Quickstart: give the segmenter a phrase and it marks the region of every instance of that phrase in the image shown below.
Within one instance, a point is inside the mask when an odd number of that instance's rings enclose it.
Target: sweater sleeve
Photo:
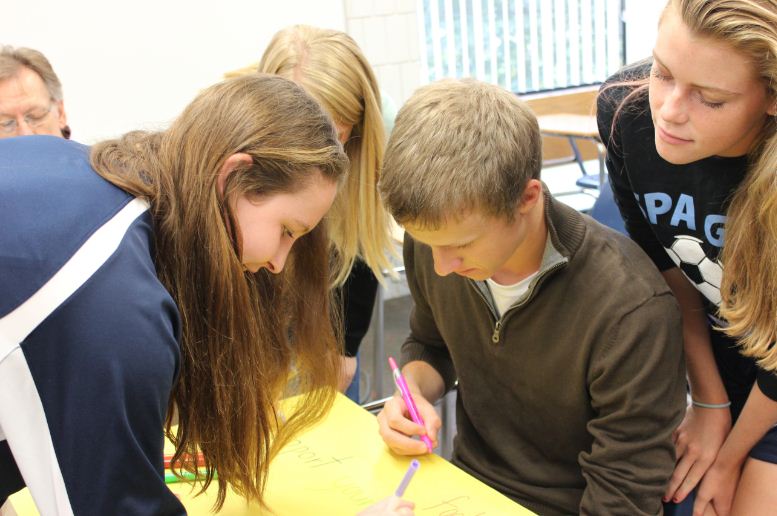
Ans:
[[[580,514],[654,515],[660,513],[662,492],[676,465],[672,433],[682,419],[685,409],[685,379],[680,315],[675,300],[668,292],[651,298],[619,319],[613,328],[602,335],[603,340],[591,358],[588,386],[595,415],[587,426],[593,438],[591,449],[580,454],[579,461],[586,484],[580,507]]]
[[[352,357],[357,355],[362,341],[369,328],[378,287],[378,281],[370,268],[362,261],[357,259],[341,291],[342,301],[345,349],[345,356]]]
[[[414,303],[410,316],[410,334],[402,346],[401,365],[417,360],[424,361],[433,367],[443,377],[446,392],[454,387],[456,379],[456,372],[447,347],[436,325],[432,311],[425,297],[421,279],[422,273],[435,274],[428,269],[432,267],[431,259],[426,260],[416,252],[417,245],[406,232],[403,249],[404,263],[408,285]]]
[[[629,172],[634,173],[633,166],[624,147],[624,132],[634,131],[635,119],[646,114],[633,112],[640,100],[635,100],[619,111],[623,99],[628,93],[629,87],[612,86],[608,83],[619,80],[613,77],[603,86],[597,99],[597,122],[601,140],[607,149],[605,161],[614,198],[623,219],[626,230],[631,238],[641,247],[661,271],[666,270],[675,266],[655,236],[637,201],[629,179]],[[647,104],[639,109],[649,109]],[[617,112],[617,118],[613,122]]]

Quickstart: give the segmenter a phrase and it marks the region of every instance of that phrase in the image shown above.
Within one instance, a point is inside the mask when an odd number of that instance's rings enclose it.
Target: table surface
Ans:
[[[594,139],[599,140],[598,128],[595,116],[565,113],[559,113],[557,114],[541,115],[537,117],[540,132],[546,135]]]
[[[311,514],[352,515],[392,493],[403,477],[412,457],[393,455],[379,436],[377,418],[339,393],[335,404],[323,421],[301,434],[281,452],[272,464],[266,490],[266,502],[276,516]],[[437,455],[418,456],[421,465],[405,493],[405,498],[416,502],[416,516],[448,514],[469,515],[528,515],[532,513]],[[179,483],[168,485],[181,499],[190,515],[210,515],[217,489],[211,488],[201,496],[196,496],[192,484]],[[240,516],[267,513],[255,504],[250,504],[230,490],[220,515]],[[38,514],[27,489],[10,497],[19,516]]]

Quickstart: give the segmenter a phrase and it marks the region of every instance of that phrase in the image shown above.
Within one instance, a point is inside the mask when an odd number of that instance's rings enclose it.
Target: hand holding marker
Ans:
[[[388,357],[389,364],[392,370],[392,374],[396,385],[400,392],[413,422],[424,427],[425,429],[425,424],[416,406],[406,382],[399,369],[393,357]],[[420,436],[421,440],[425,443],[428,450],[431,453],[433,449],[433,444],[429,436],[425,434]]]
[[[420,466],[419,461],[414,459],[411,463],[400,484],[392,495],[369,507],[358,513],[358,516],[382,516],[404,514],[413,514],[414,503],[407,501],[401,499],[413,476]]]
[[[417,470],[419,469],[420,465],[419,460],[413,459],[407,471],[400,484],[393,495],[397,498],[402,498],[403,495],[408,486],[410,481]]]
[[[412,460],[410,465],[402,480],[391,499],[390,506],[392,509],[399,503],[413,476],[419,468],[420,464],[417,459]]]

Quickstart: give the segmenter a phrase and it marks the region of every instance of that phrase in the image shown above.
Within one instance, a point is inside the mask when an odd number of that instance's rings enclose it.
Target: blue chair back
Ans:
[[[624,223],[614,199],[613,193],[610,186],[609,181],[604,181],[604,184],[600,187],[599,195],[592,208],[590,214],[592,218],[603,224],[624,234],[626,234]]]

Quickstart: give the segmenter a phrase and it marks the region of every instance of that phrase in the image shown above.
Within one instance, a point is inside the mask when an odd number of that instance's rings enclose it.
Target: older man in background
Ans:
[[[70,138],[70,133],[64,108],[61,83],[46,57],[38,51],[30,48],[3,46],[0,50],[0,138],[36,134],[44,134]]]

